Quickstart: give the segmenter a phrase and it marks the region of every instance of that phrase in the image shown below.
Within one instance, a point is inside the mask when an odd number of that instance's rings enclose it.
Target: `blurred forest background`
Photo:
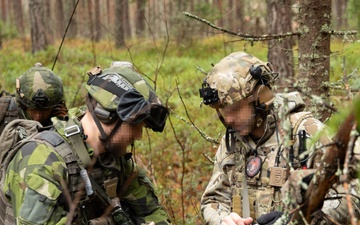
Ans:
[[[161,201],[173,219],[174,224],[202,224],[199,201],[211,174],[213,159],[220,138],[225,131],[214,110],[202,105],[198,90],[211,66],[230,53],[236,51],[245,51],[263,60],[272,62],[280,75],[278,90],[293,91],[296,85],[316,108],[307,107],[316,114],[318,105],[325,99],[326,103],[336,108],[350,110],[351,100],[359,90],[358,67],[360,63],[360,47],[357,31],[360,26],[360,2],[356,0],[333,0],[313,1],[319,6],[313,7],[312,0],[297,1],[293,0],[195,0],[189,1],[173,0],[0,0],[0,88],[15,93],[15,79],[38,62],[51,69],[62,78],[69,108],[83,105],[85,90],[82,85],[87,81],[86,71],[95,66],[108,67],[113,60],[129,60],[156,89],[158,94],[171,112],[164,132],[160,134],[145,130],[142,141],[135,143],[137,162],[146,168]],[[311,29],[303,24],[315,21],[313,17],[304,17],[314,13],[326,21]],[[302,52],[308,46],[312,54]],[[203,19],[195,19],[184,11]],[[319,34],[324,36],[312,40]],[[311,85],[313,89],[302,89]],[[327,50],[320,54],[317,50]]]

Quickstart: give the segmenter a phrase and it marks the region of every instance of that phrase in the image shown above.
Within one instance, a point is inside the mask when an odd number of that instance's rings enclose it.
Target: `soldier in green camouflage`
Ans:
[[[171,224],[168,215],[160,204],[155,194],[154,189],[144,170],[135,164],[127,147],[142,137],[142,130],[144,126],[161,133],[164,128],[168,114],[167,108],[163,106],[153,89],[133,67],[131,63],[125,62],[114,62],[111,67],[102,71],[100,67],[96,67],[88,72],[89,78],[86,87],[88,91],[86,98],[86,108],[70,109],[68,114],[63,120],[53,117],[54,131],[48,130],[40,132],[28,141],[5,163],[6,171],[5,187],[2,192],[13,207],[13,215],[6,210],[6,221],[10,224],[14,220],[19,224],[134,224]]]
[[[50,69],[43,67],[41,63],[37,63],[22,75],[16,79],[16,92],[15,97],[9,94],[5,94],[5,91],[2,92],[0,98],[0,135],[7,124],[16,119],[29,119],[39,121],[44,126],[51,125],[50,118],[54,116],[62,117],[67,113],[67,108],[65,104],[65,100],[63,86],[60,77],[53,73]]]
[[[36,63],[34,67],[31,68],[18,78],[16,80],[16,100],[19,106],[20,116],[22,118],[30,119],[38,121],[44,126],[51,125],[50,118],[54,116],[64,116],[67,112],[67,108],[65,104],[65,99],[63,87],[61,79],[54,72],[38,63]]]
[[[323,134],[317,142],[310,146],[311,140],[315,133],[324,129],[325,125],[313,117],[311,113],[304,111],[305,105],[299,93],[275,94],[272,88],[274,81],[279,75],[273,71],[272,65],[244,52],[236,52],[227,56],[214,66],[207,76],[200,90],[200,95],[203,99],[203,103],[216,109],[220,119],[226,128],[226,134],[222,139],[215,157],[213,172],[208,185],[201,199],[201,212],[207,224],[215,225],[222,224],[243,224],[247,225],[253,222],[262,225],[271,225],[281,217],[285,204],[282,202],[281,189],[289,178],[289,174],[300,174],[310,168],[316,168],[327,144],[331,142],[330,135]],[[329,224],[328,216],[342,224],[347,224],[347,210],[336,212],[335,208],[331,211],[327,209],[332,205],[325,203],[323,210],[327,215],[320,224]],[[346,201],[342,201],[341,205],[346,207]],[[299,184],[299,180],[292,182]],[[358,207],[360,202],[355,201]]]

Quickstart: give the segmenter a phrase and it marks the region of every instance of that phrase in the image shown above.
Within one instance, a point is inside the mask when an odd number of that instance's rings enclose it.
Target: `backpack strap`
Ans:
[[[15,118],[13,119],[18,118],[18,108],[16,104],[16,102],[13,96],[9,95],[5,95],[0,98],[0,122],[2,122],[4,120],[5,116],[13,117]]]
[[[83,135],[82,130],[80,127],[80,123],[77,119],[73,118],[69,118],[69,120],[64,130],[65,134],[69,141],[76,154],[79,158],[78,162],[81,169],[88,167],[91,163],[91,159],[87,149],[84,143]]]

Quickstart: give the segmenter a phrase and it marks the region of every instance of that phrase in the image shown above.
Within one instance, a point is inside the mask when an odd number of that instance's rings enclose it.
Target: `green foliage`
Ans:
[[[156,87],[157,93],[171,111],[170,117],[163,133],[155,133],[150,130],[144,130],[143,139],[135,143],[135,155],[138,163],[148,169],[148,174],[155,186],[160,200],[172,216],[175,224],[202,224],[199,201],[212,172],[212,162],[218,145],[206,141],[195,128],[195,126],[208,136],[218,141],[225,131],[214,110],[200,103],[199,90],[205,76],[199,68],[206,72],[212,68],[211,63],[216,63],[225,56],[234,51],[245,51],[267,61],[267,43],[242,42],[225,35],[218,36],[204,39],[195,39],[179,44],[172,40],[168,43],[167,41],[129,40],[127,44],[127,48],[115,49],[114,44],[106,41],[95,43],[82,39],[66,40],[53,70],[63,81],[68,108],[84,105],[85,89],[83,85],[87,80],[86,72],[94,66],[108,67],[113,60],[124,60],[131,61],[137,69],[143,73],[152,85]],[[32,54],[22,48],[29,43],[23,43],[19,40],[9,40],[4,43],[4,48],[0,50],[0,74],[2,78],[1,88],[13,92],[15,88],[15,79],[38,62],[51,69],[58,50],[59,42],[44,51]],[[342,78],[342,58],[346,56],[346,70],[350,73],[356,69],[359,64],[359,43],[334,42],[332,51],[336,53],[331,59],[332,70],[331,81],[336,81]],[[354,79],[354,87],[360,83]],[[336,129],[338,122],[331,126]],[[344,115],[339,113],[339,121]]]
[[[349,9],[348,20],[351,22],[355,22],[358,30],[360,30],[360,13],[359,15],[360,7],[360,2],[357,0],[350,0],[349,5],[348,3]]]
[[[0,21],[0,34],[4,40],[16,38],[18,35],[18,33],[16,27],[3,22],[4,21]]]
[[[357,125],[357,130],[360,131],[360,99],[358,96],[355,100],[354,98],[353,104],[355,117],[356,117]]]

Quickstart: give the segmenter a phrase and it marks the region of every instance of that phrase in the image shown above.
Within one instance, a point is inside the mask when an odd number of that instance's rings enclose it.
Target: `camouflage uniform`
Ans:
[[[16,79],[16,92],[15,96],[8,94],[4,91],[1,93],[0,100],[0,135],[5,127],[5,125],[15,119],[32,119],[26,112],[27,108],[40,110],[51,108],[51,114],[47,120],[43,122],[43,126],[51,125],[50,118],[54,116],[63,116],[67,113],[67,109],[65,103],[64,91],[60,77],[53,73],[50,69],[43,67],[40,63],[36,63],[35,66],[26,71],[25,73]]]
[[[21,118],[17,104],[14,96],[7,92],[8,91],[3,90],[0,94],[0,134],[2,133],[6,125],[13,121],[13,120]]]
[[[256,106],[258,100],[264,103],[262,108],[275,107],[269,110],[265,123],[266,127],[264,135],[258,142],[254,142],[249,136],[240,136],[235,133],[235,138],[229,141],[233,148],[229,149],[229,144],[226,143],[226,136],[223,137],[215,157],[213,172],[208,185],[205,190],[201,199],[201,212],[207,224],[220,224],[223,218],[227,216],[232,212],[236,212],[241,216],[245,215],[243,209],[250,211],[250,216],[255,219],[272,211],[284,211],[284,203],[282,202],[281,189],[292,170],[305,171],[300,168],[316,168],[324,150],[323,146],[331,142],[331,134],[325,133],[321,135],[319,139],[314,145],[311,141],[313,135],[322,130],[325,126],[308,112],[302,110],[306,107],[298,92],[286,94],[276,94],[274,98],[266,91],[262,93],[255,93],[257,82],[253,75],[249,76],[249,65],[261,65],[263,71],[269,71],[263,76],[267,76],[262,83],[271,82],[271,66],[250,55],[240,52],[231,54],[215,65],[205,81],[201,93],[205,103],[217,109],[243,98],[252,98]],[[323,210],[339,221],[347,217],[347,210],[337,211],[332,206],[332,211],[328,209],[330,204],[325,204]],[[307,153],[304,159],[304,152],[300,157],[299,138],[298,133],[306,134]],[[260,158],[261,165],[258,172],[253,176],[248,176],[247,170],[252,170],[251,166],[256,156]],[[248,199],[248,207],[243,208],[244,198]],[[346,207],[346,201],[341,201],[342,207]],[[293,160],[290,164],[290,153]],[[244,184],[248,191],[244,192]],[[299,185],[298,180],[293,181]]]
[[[79,167],[74,159],[77,158],[67,149],[57,150],[46,142],[43,141],[39,140],[24,145],[14,157],[7,168],[7,173],[4,191],[11,202],[13,206],[16,219],[18,224],[66,224],[69,214],[69,205],[66,201],[64,190],[69,190],[72,199],[76,199],[76,194],[82,191],[81,186],[82,181],[79,177]],[[144,170],[133,163],[131,159],[127,160],[123,158],[115,158],[104,155],[100,161],[95,164],[90,175],[102,186],[105,183],[117,180],[116,185],[118,190],[123,190],[121,201],[123,206],[127,209],[129,214],[135,219],[136,224],[140,224],[153,221],[157,224],[170,224],[167,214],[160,205],[156,196],[150,180],[147,178]],[[94,207],[91,203],[80,197],[72,224],[82,224],[85,216],[81,208]],[[64,128],[67,123],[52,117],[57,132],[65,139]],[[104,213],[105,209],[97,206],[97,210],[85,219],[90,220],[99,217]],[[84,111],[79,109],[72,109],[68,111],[81,117]],[[93,150],[88,147],[89,154],[93,155]],[[113,222],[109,217],[108,220]]]
[[[97,119],[105,123],[113,124],[115,117],[116,124],[124,122],[131,124],[142,122],[155,131],[163,131],[168,110],[163,106],[153,90],[133,68],[116,66],[103,72],[98,68],[89,73],[87,111],[83,108],[71,109],[64,121],[53,116],[52,120],[54,131],[48,130],[40,132],[19,149],[14,157],[7,160],[4,193],[12,205],[17,224],[65,224],[71,220],[71,224],[115,224],[114,210],[106,203],[120,200],[123,209],[135,224],[147,224],[152,221],[158,224],[171,224],[168,216],[158,201],[153,187],[144,170],[136,165],[128,155],[115,157],[107,150],[103,153],[95,157],[95,151],[83,140],[87,139],[82,130],[81,119],[85,113],[91,113],[93,120]],[[95,194],[89,192],[88,180],[92,181],[90,186],[99,187],[102,191]],[[91,97],[97,100],[96,110],[90,101]],[[88,178],[84,179],[82,173],[85,169]],[[71,135],[73,127],[75,127],[77,135]],[[83,153],[78,150],[82,148],[85,152],[85,158]],[[101,201],[101,192],[105,196]],[[163,115],[164,117],[153,117]],[[110,89],[105,89],[110,85]],[[123,107],[118,107],[123,103]],[[101,140],[106,143],[106,139]]]

